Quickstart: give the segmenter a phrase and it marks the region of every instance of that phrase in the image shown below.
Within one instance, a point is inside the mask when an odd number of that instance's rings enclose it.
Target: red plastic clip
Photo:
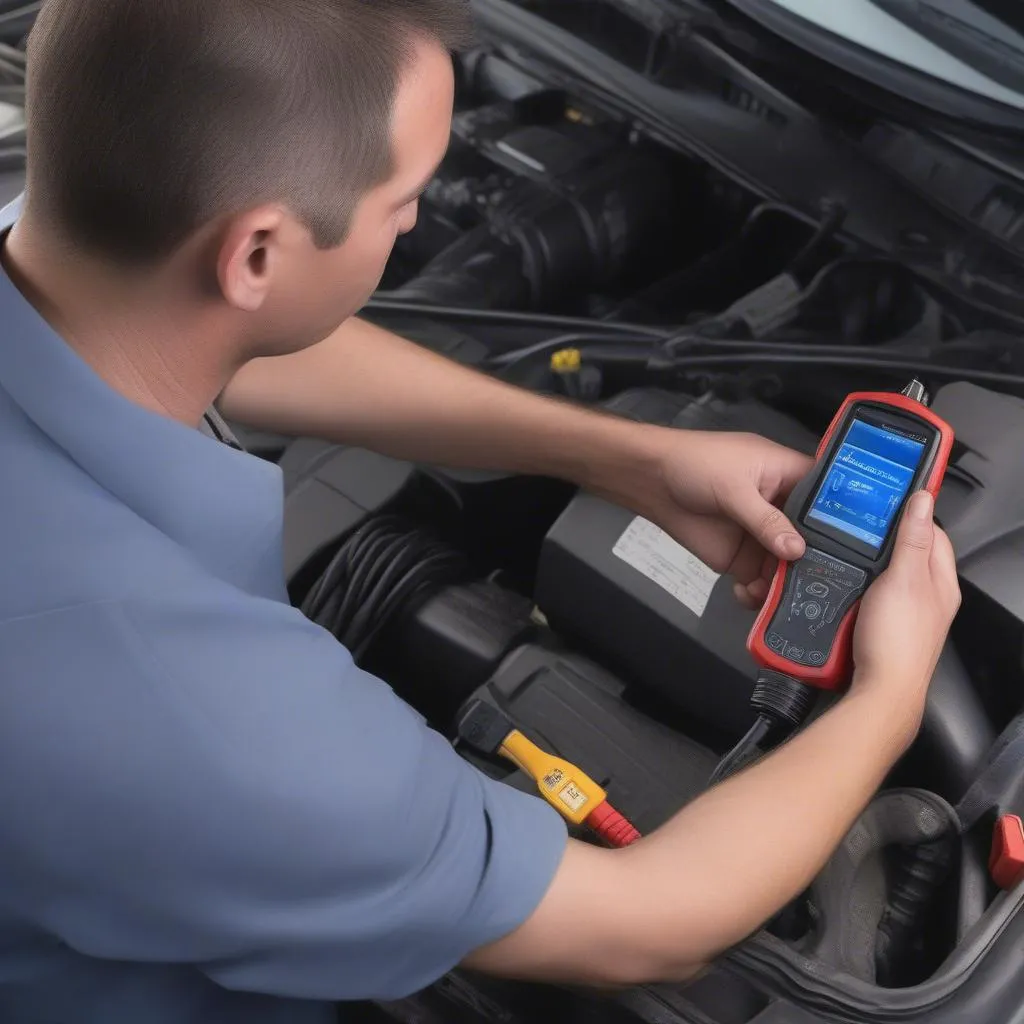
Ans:
[[[593,810],[586,820],[586,825],[610,845],[614,847],[627,847],[641,838],[640,834],[631,823],[605,800]]]
[[[990,873],[996,885],[1002,890],[1013,890],[1024,878],[1024,823],[1018,815],[1004,815],[998,819],[995,827],[989,865]]]

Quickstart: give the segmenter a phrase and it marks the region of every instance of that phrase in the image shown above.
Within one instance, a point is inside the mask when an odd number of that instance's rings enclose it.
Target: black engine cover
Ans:
[[[728,580],[719,580],[709,568],[659,530],[625,510],[585,493],[577,496],[547,536],[540,561],[536,601],[553,628],[614,669],[632,684],[656,689],[689,714],[730,738],[746,729],[752,719],[749,700],[756,670],[745,649],[745,639],[755,617],[736,603]],[[730,403],[710,398],[694,400],[684,395],[653,391],[624,393],[614,404],[615,411],[635,419],[688,429],[750,431],[811,454],[818,440],[793,420],[754,400]]]

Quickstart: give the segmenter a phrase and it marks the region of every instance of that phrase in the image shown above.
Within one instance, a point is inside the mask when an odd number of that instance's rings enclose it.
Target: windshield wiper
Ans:
[[[1008,24],[1007,18],[992,12],[989,8],[1000,9],[1001,5],[990,0],[981,3],[970,0],[870,0],[874,4],[949,54],[1003,87],[1024,93],[1024,18],[1018,13],[1016,25]]]

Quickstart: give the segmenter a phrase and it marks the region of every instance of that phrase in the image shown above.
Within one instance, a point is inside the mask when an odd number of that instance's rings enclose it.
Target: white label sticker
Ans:
[[[559,797],[572,813],[578,811],[587,802],[588,798],[575,784],[570,782],[559,794]]]
[[[615,555],[664,589],[699,617],[703,615],[712,591],[720,576],[689,551],[652,523],[637,516],[621,536],[613,549]]]

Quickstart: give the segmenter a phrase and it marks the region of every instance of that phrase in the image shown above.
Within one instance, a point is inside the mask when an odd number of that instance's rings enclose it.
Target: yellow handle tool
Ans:
[[[606,800],[606,792],[578,768],[563,759],[553,756],[535,745],[517,730],[513,729],[505,738],[499,748],[499,753],[514,763],[522,771],[535,781],[542,796],[569,821],[575,824],[583,824],[594,809]]]

